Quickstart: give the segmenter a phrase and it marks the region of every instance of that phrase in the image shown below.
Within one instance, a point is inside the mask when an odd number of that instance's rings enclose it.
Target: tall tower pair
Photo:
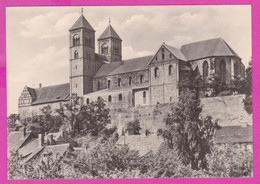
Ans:
[[[95,31],[86,19],[83,14],[83,9],[81,15],[78,19],[69,30],[70,34],[70,48],[69,46],[70,54],[70,93],[79,95],[77,96],[82,96],[93,91],[93,79],[96,73],[101,66],[104,62],[97,59],[97,55],[99,55],[95,53]],[[109,19],[109,24],[105,31],[101,35],[98,39],[98,52],[106,57],[108,62],[121,61],[122,57],[122,49],[121,45],[122,41],[121,39],[112,27]]]

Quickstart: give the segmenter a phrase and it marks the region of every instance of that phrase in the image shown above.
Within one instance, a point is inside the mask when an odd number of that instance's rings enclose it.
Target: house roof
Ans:
[[[32,133],[31,131],[27,131],[25,136],[24,137],[24,132],[22,131],[13,131],[15,132],[10,132],[10,134],[9,134],[7,139],[8,141],[8,150],[11,151],[17,151],[24,143],[29,137]]]
[[[118,34],[116,32],[110,24],[108,26],[98,39],[99,40],[105,39],[108,38],[114,38],[122,41]]]
[[[142,57],[126,60],[115,62],[103,64],[96,74],[95,77],[100,77],[104,76],[113,75],[124,73],[132,72],[137,71],[144,70],[148,69],[148,64],[152,56],[145,56],[143,57]]]
[[[38,149],[38,145],[39,141],[37,138],[33,138],[33,139],[19,149],[18,152],[20,155],[24,157],[30,155],[37,147]]]
[[[70,31],[81,28],[86,28],[92,31],[95,31],[93,28],[86,19],[83,15],[81,15],[71,28],[68,30]]]
[[[187,61],[187,60],[183,54],[180,50],[174,47],[167,45],[164,43],[163,45],[178,59],[185,61]]]
[[[34,105],[39,104],[52,102],[65,101],[69,99],[70,89],[70,84],[68,83],[64,84],[62,84],[50,86],[38,88],[34,89],[36,95],[36,99],[32,104]]]
[[[221,38],[216,38],[214,39],[206,40],[192,43],[184,45],[180,49],[182,53],[183,53],[187,60],[191,61],[192,60],[196,60],[208,57],[215,56],[232,56],[240,58],[226,42]]]
[[[252,126],[243,127],[241,126],[226,126],[216,131],[216,133],[214,137],[214,142],[218,144],[225,143],[252,143],[253,141],[253,133]]]

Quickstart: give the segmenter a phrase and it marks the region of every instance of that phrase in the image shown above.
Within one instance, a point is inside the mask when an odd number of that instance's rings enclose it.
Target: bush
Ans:
[[[128,134],[131,135],[140,135],[140,131],[141,129],[139,120],[133,120],[135,121],[128,122],[127,125],[126,132],[130,133]]]

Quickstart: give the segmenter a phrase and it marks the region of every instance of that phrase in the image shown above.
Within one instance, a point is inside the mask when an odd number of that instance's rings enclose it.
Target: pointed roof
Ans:
[[[194,60],[200,59],[212,56],[233,56],[239,58],[240,58],[228,44],[221,38],[216,38],[214,39],[206,40],[192,43],[188,44],[182,46],[180,50],[189,61]]]
[[[71,31],[76,29],[85,28],[87,29],[95,32],[95,30],[93,28],[86,19],[83,15],[81,15],[71,28],[68,30]]]
[[[106,29],[101,35],[98,39],[99,40],[101,40],[107,38],[114,38],[122,41],[118,34],[116,32],[110,24],[109,25]]]
[[[178,59],[185,61],[187,61],[185,57],[182,52],[178,49],[169,45],[167,45],[164,43],[162,44]]]

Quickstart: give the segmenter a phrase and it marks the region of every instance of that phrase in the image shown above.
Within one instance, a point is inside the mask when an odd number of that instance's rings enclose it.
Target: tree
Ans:
[[[131,121],[127,123],[126,132],[130,133],[128,134],[131,135],[139,135],[140,133],[141,128],[140,125],[140,121],[138,120],[133,120],[135,121]]]
[[[246,92],[245,99],[243,100],[244,104],[244,108],[248,114],[252,114],[252,60],[250,60],[249,65],[246,70],[246,79],[245,77],[246,83],[246,88],[245,86]]]
[[[17,124],[15,124],[17,120],[20,120],[20,115],[18,114],[10,114],[7,118],[7,126],[8,132],[9,132],[15,129],[16,125]]]
[[[106,106],[104,101],[101,97],[98,101],[92,102],[90,104],[84,105],[80,104],[80,98],[76,95],[72,95],[70,103],[62,104],[61,105],[59,109],[57,109],[58,114],[63,118],[63,120],[68,128],[69,133],[73,136],[81,134],[86,134],[90,133],[92,135],[98,135],[107,125],[111,123],[110,117],[109,114],[109,110]]]
[[[210,116],[204,117],[199,116],[203,108],[200,105],[200,101],[195,90],[186,89],[181,95],[179,99],[179,102],[176,108],[173,108],[172,112],[169,114],[165,120],[166,128],[159,131],[159,134],[163,136],[167,140],[168,144],[171,148],[176,144],[178,151],[180,157],[184,165],[190,164],[192,169],[197,170],[200,168],[205,169],[207,168],[206,154],[210,153],[210,149],[212,144],[212,140],[215,130],[218,126],[212,122],[212,118]]]
[[[61,117],[57,115],[53,115],[53,112],[50,105],[48,105],[40,109],[42,114],[35,115],[31,117],[31,121],[29,121],[29,122],[23,119],[21,121],[25,124],[28,129],[34,132],[39,133],[51,132],[55,132],[59,131],[60,127],[63,125]]]

